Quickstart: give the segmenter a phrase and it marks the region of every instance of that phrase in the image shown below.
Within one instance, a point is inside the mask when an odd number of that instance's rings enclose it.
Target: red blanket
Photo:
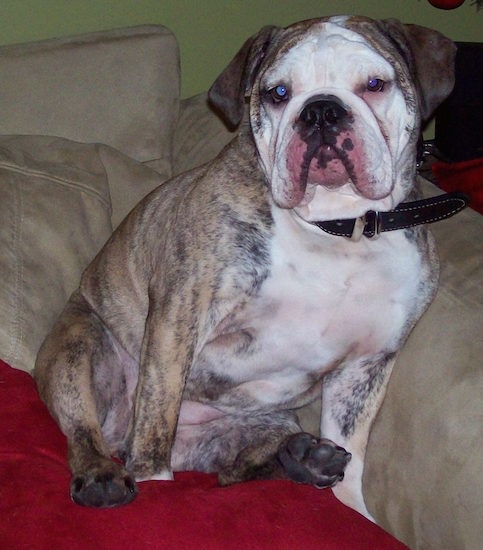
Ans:
[[[31,377],[25,373],[12,369],[0,360],[0,547],[12,549],[100,549],[125,548],[130,550],[151,548],[182,549],[339,549],[400,549],[405,547],[381,529],[337,501],[330,490],[320,490],[286,481],[267,481],[243,483],[227,488],[218,488],[215,476],[196,473],[178,473],[174,482],[145,482],[140,485],[140,494],[130,505],[115,509],[94,510],[81,507],[71,502],[68,493],[70,475],[66,463],[66,442],[38,397]]]

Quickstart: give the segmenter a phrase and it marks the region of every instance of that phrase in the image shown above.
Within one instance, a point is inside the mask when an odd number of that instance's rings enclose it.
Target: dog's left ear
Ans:
[[[451,92],[454,86],[454,69],[456,50],[456,45],[449,39],[437,31],[416,25],[410,24],[401,24],[398,20],[388,19],[380,22],[384,26],[384,30],[398,46],[399,51],[404,54],[409,65],[413,69],[416,80],[419,84],[421,100],[421,115],[423,120],[427,121],[433,112]]]
[[[243,117],[246,96],[249,95],[259,68],[265,56],[267,50],[275,34],[279,31],[279,27],[267,26],[248,39],[233,59],[212,85],[208,93],[209,100],[212,104],[221,114],[230,126],[237,127],[240,123]]]

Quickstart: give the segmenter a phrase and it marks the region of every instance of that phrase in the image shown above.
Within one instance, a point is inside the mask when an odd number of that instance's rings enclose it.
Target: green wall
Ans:
[[[456,40],[483,41],[483,9],[478,13],[470,0],[466,0],[462,7],[449,11],[440,10],[433,7],[425,0],[367,0],[363,1],[335,0],[136,0],[0,0],[0,44],[10,44],[145,23],[157,23],[166,25],[174,31],[180,43],[182,66],[182,95],[185,97],[206,89],[248,36],[266,24],[285,25],[297,20],[338,13],[355,13],[378,17],[396,17],[406,22],[413,22],[436,28]]]

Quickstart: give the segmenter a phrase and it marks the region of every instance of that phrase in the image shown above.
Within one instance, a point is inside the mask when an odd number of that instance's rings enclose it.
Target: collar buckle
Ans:
[[[369,210],[362,216],[355,219],[353,230],[349,239],[356,242],[360,240],[363,235],[372,240],[376,240],[379,236],[382,230],[382,219],[378,211]]]

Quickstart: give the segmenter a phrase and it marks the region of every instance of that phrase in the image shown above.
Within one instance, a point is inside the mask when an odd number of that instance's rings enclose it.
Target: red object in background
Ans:
[[[437,8],[448,10],[454,9],[460,6],[464,3],[464,0],[428,0],[430,4]]]
[[[434,162],[431,168],[437,182],[437,185],[446,192],[457,191],[463,192],[469,195],[470,199],[470,207],[483,215],[483,158],[479,158],[471,160],[455,163]]]

